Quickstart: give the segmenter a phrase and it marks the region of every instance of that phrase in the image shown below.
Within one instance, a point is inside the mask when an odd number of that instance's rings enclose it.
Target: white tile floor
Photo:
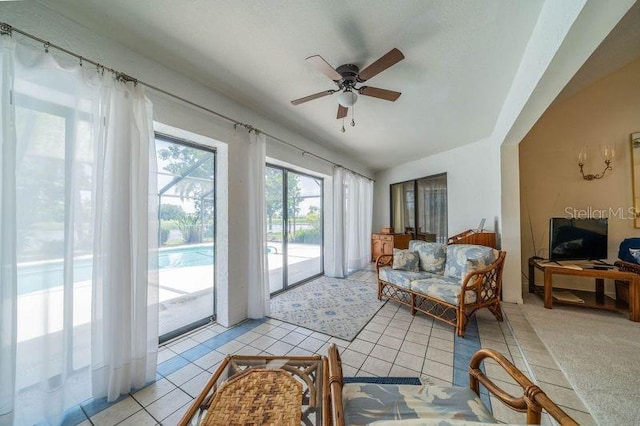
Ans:
[[[226,354],[238,353],[247,354],[297,355],[326,354],[330,344],[334,343],[340,348],[345,376],[384,376],[419,377],[425,383],[468,386],[468,376],[466,369],[470,355],[480,347],[492,348],[500,351],[529,377],[534,374],[540,386],[566,411],[582,424],[594,424],[590,415],[529,324],[517,305],[505,304],[504,309],[506,320],[500,324],[486,309],[477,314],[477,329],[469,328],[465,339],[455,338],[453,327],[418,314],[414,318],[406,308],[389,301],[351,343],[347,341],[272,319],[264,321],[249,321],[229,329],[216,324],[207,326],[162,347],[159,354],[159,379],[154,383],[99,411],[85,409],[83,414],[93,414],[80,424],[109,425],[119,424],[142,425],[175,425]],[[518,389],[508,375],[494,363],[486,363],[487,375],[506,390],[516,393]],[[512,423],[524,423],[524,414],[511,412],[492,396],[490,405],[497,420]],[[545,417],[542,423],[551,424],[550,419]]]

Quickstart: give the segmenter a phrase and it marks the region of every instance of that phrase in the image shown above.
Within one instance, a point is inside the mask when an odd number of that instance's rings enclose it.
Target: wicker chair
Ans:
[[[433,421],[435,425],[439,419],[446,421],[453,419],[473,422],[473,416],[485,409],[480,397],[480,383],[496,398],[512,410],[526,413],[526,424],[540,424],[542,411],[549,413],[560,425],[569,426],[579,424],[553,402],[547,395],[499,352],[489,349],[481,349],[475,353],[471,359],[468,371],[470,378],[470,390],[463,387],[404,385],[370,385],[364,386],[375,394],[371,401],[366,401],[368,393],[360,389],[349,389],[360,384],[344,384],[340,355],[336,347],[333,343],[328,349],[329,390],[332,426],[342,426],[354,422],[360,425],[362,418],[367,419],[366,423],[373,423],[380,420],[400,425],[417,420]],[[518,396],[511,395],[488,378],[481,368],[481,363],[487,358],[496,362],[519,386]],[[424,397],[434,395],[449,395],[448,399]],[[378,405],[385,406],[384,410],[374,409]],[[404,398],[412,401],[411,406],[404,402]],[[397,392],[401,386],[404,392]],[[470,410],[471,405],[478,408]]]

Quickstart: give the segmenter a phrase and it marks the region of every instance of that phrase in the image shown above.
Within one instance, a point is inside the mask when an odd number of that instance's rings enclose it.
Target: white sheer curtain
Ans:
[[[333,178],[333,247],[328,251],[327,268],[327,275],[337,277],[344,277],[348,274],[365,266],[370,261],[371,253],[370,243],[372,224],[373,190],[373,183],[369,180],[340,167],[335,167]]]
[[[152,138],[150,105],[140,89],[114,82],[111,75],[97,75],[95,68],[81,68],[75,60],[63,64],[51,54],[19,44],[14,48],[13,41],[2,36],[0,91],[2,135],[0,181],[0,255],[2,284],[0,288],[0,423],[5,424],[60,424],[67,409],[93,396],[115,395],[154,378],[157,337],[157,305],[157,279],[147,286],[150,259],[154,259],[157,228],[149,232],[155,225],[157,202],[149,191],[157,187],[147,179],[151,166]]]
[[[16,152],[16,140],[14,108],[10,100],[13,87],[14,63],[14,43],[8,36],[1,36],[0,41],[0,124],[1,128],[0,139],[0,425],[9,425],[13,422],[16,356],[16,314],[17,310],[16,253],[16,214],[15,210],[16,182],[15,160]]]
[[[334,167],[333,173],[332,190],[332,225],[331,229],[332,231],[331,246],[325,249],[326,267],[325,269],[326,275],[333,277],[346,277],[347,268],[345,254],[345,240],[344,236],[345,216],[345,196],[346,198],[344,176],[345,169],[340,167]]]
[[[151,103],[146,97],[142,87],[116,82],[112,85],[103,84],[100,106],[104,121],[96,148],[96,170],[94,232],[92,335],[92,393],[94,397],[107,397],[110,402],[133,388],[140,388],[155,378],[158,342],[158,291],[157,254],[158,207],[156,175],[156,155]]]
[[[265,197],[265,183],[266,139],[264,134],[252,132],[249,136],[249,147],[248,164],[249,168],[248,187],[248,203],[249,219],[248,274],[249,283],[248,306],[248,318],[262,318],[270,313],[270,294],[267,258],[265,254],[266,242],[266,231],[265,220],[266,216]]]
[[[436,234],[437,241],[441,243],[446,243],[448,237],[447,212],[447,178],[446,174],[421,179],[417,181],[418,187],[418,203],[419,221],[418,225],[421,229],[421,232]]]
[[[346,180],[347,192],[345,207],[346,218],[345,223],[346,248],[345,252],[347,261],[347,267],[349,273],[362,268],[370,262],[371,254],[372,206],[373,208],[373,182],[367,179],[353,173],[347,172],[345,175]]]

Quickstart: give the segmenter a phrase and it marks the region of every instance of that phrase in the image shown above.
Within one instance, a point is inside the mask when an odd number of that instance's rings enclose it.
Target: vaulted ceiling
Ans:
[[[42,4],[170,68],[174,69],[318,143],[352,156],[373,170],[381,170],[482,139],[491,134],[543,4],[542,0],[521,1],[499,0],[471,2],[411,0],[399,1],[377,0],[276,1],[240,0],[110,0],[50,0]],[[364,68],[394,47],[403,51],[405,59],[368,81],[369,85],[403,92],[395,103],[361,96],[355,107],[355,128],[348,125],[345,133],[340,132],[341,120],[336,120],[337,105],[336,94],[296,106],[291,105],[291,100],[335,87],[331,80],[303,61],[307,56],[320,55],[335,67],[349,62]]]

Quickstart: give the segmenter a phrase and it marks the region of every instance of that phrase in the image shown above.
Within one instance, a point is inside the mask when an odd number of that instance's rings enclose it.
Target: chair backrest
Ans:
[[[635,237],[633,238],[627,238],[621,242],[619,249],[618,258],[621,260],[632,263],[640,264],[640,238]]]
[[[483,264],[480,266],[488,266],[498,258],[498,251],[490,247],[478,245],[466,244],[453,244],[446,247],[446,260],[444,274],[445,276],[461,278],[465,276],[467,272],[467,260],[472,260],[479,261]]]

